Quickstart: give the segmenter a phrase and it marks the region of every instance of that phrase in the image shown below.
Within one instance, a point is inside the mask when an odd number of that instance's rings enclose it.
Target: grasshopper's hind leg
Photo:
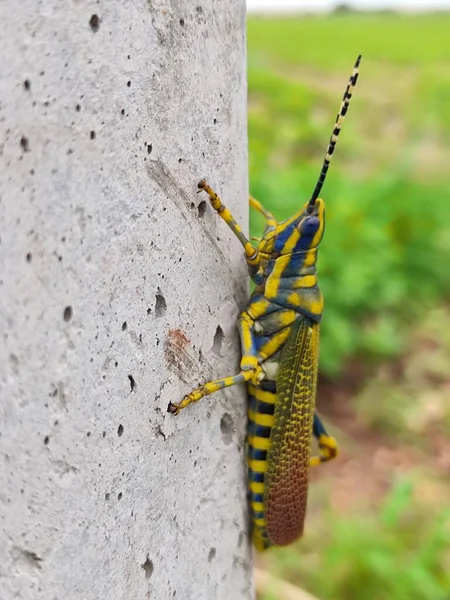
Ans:
[[[333,459],[338,455],[338,447],[335,438],[328,434],[317,412],[315,412],[313,422],[313,435],[317,440],[319,448],[319,455],[310,458],[310,466],[316,466]]]

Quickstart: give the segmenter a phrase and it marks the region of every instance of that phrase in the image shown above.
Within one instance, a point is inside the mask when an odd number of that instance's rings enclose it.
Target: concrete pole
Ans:
[[[177,401],[200,381],[237,372],[239,359],[236,319],[247,295],[247,276],[240,246],[195,188],[199,179],[205,175],[247,228],[245,5],[244,0],[133,0],[127,1],[3,0],[0,4],[0,456],[0,600],[145,600],[236,600],[252,598],[250,554],[247,530],[244,451],[245,405],[243,390],[235,388],[208,398],[176,417],[165,413],[169,401]]]

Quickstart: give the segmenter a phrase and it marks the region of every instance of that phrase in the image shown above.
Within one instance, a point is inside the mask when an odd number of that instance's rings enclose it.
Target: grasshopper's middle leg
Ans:
[[[239,322],[239,329],[242,349],[241,370],[239,374],[208,382],[190,392],[178,403],[169,403],[167,411],[176,415],[183,409],[190,404],[198,401],[205,396],[225,388],[249,381],[256,383],[264,376],[262,368],[260,365],[254,341],[253,331],[254,327],[254,320],[249,316],[247,312],[243,312],[240,317]]]

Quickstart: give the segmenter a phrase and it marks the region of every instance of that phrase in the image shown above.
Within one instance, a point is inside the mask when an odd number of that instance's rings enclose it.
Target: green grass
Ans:
[[[248,22],[248,38],[250,54],[250,67],[259,57],[274,62],[289,63],[294,66],[299,65],[337,72],[348,67],[358,53],[362,53],[368,62],[387,62],[390,66],[396,65],[417,67],[443,65],[450,60],[450,46],[448,42],[448,33],[450,25],[450,17],[449,13],[424,15],[386,14],[354,14],[296,18],[250,18]]]
[[[398,354],[409,344],[408,327],[423,312],[449,296],[450,280],[447,274],[450,257],[450,148],[447,142],[450,131],[450,45],[447,40],[450,29],[450,15],[409,16],[352,14],[298,19],[249,19],[248,32],[250,169],[252,193],[280,219],[291,215],[308,199],[318,174],[339,102],[356,54],[363,52],[361,75],[323,192],[327,207],[327,227],[319,258],[320,280],[326,301],[321,349],[321,369],[329,375],[337,375],[348,358],[359,355],[377,359]],[[263,227],[260,217],[252,216],[252,235],[258,235]]]

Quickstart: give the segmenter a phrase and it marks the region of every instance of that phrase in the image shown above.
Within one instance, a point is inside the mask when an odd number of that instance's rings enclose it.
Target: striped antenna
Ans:
[[[309,205],[308,212],[311,212],[314,205],[322,189],[337,141],[353,92],[354,88],[356,85],[359,73],[359,66],[361,59],[361,55],[359,55],[355,64],[343,97],[341,105],[329,143],[327,151],[319,177],[311,198],[309,201]]]

